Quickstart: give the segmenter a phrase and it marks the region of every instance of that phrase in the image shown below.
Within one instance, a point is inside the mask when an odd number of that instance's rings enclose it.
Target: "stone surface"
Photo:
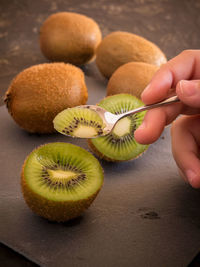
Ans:
[[[131,266],[166,267],[174,266],[178,267],[186,266],[199,250],[200,230],[200,215],[199,211],[200,193],[184,183],[177,173],[177,169],[171,154],[169,128],[166,129],[161,138],[148,149],[143,156],[133,161],[118,163],[101,162],[105,175],[104,186],[96,199],[89,209],[80,218],[64,224],[51,223],[33,214],[23,200],[20,187],[20,174],[23,161],[32,150],[41,144],[58,141],[74,143],[88,150],[87,142],[83,139],[75,139],[66,137],[60,134],[46,135],[40,135],[28,134],[17,126],[3,105],[0,109],[0,138],[1,142],[0,159],[1,178],[0,197],[0,212],[1,216],[0,227],[0,241],[40,265],[46,267],[78,266],[83,267],[120,266],[127,267]],[[91,77],[87,77],[86,81],[89,91],[89,104],[95,103],[104,96],[104,86]]]

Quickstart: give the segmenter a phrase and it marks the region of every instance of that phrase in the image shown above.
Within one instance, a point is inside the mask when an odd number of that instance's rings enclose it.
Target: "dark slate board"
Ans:
[[[20,189],[20,177],[21,167],[26,156],[38,145],[50,142],[59,141],[74,143],[88,149],[87,144],[85,140],[67,138],[59,134],[38,136],[26,133],[17,126],[8,114],[5,107],[0,107],[0,165],[1,175],[0,198],[0,241],[42,266],[54,267],[71,266],[87,267],[118,266],[127,267],[131,266],[166,267],[182,267],[188,264],[199,250],[200,240],[200,214],[199,209],[200,193],[184,183],[177,173],[177,169],[171,153],[169,128],[167,128],[160,139],[152,145],[143,156],[131,162],[117,163],[111,163],[101,162],[105,172],[105,180],[103,188],[91,207],[85,212],[83,216],[65,224],[52,223],[33,214],[25,204]],[[86,81],[89,88],[89,103],[95,103],[105,96],[105,86],[88,77]]]

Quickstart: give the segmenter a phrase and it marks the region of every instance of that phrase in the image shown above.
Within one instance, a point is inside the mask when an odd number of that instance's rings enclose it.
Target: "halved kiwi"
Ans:
[[[73,108],[69,108],[64,110],[57,115],[53,121],[54,125],[54,128],[59,132],[65,135],[68,135],[73,137],[88,138],[94,137],[103,133],[103,130],[105,126],[100,116],[94,111],[89,109],[79,107],[75,107]]]
[[[137,157],[145,151],[148,147],[148,145],[142,145],[136,142],[134,138],[134,132],[142,122],[145,114],[145,112],[141,112],[134,115],[126,117],[120,120],[115,126],[112,132],[105,136],[100,137],[93,139],[89,139],[88,142],[89,146],[94,153],[101,158],[110,161],[124,161],[133,159]],[[128,94],[118,94],[113,96],[109,96],[103,99],[98,105],[111,112],[115,114],[120,114],[127,111],[131,110],[143,105],[143,102],[135,96]]]
[[[84,149],[72,144],[59,142],[57,143],[51,143],[43,145],[37,148],[29,154],[25,161],[22,169],[21,180],[22,190],[25,201],[32,211],[39,215],[52,221],[62,222],[77,217],[82,214],[83,211],[89,207],[97,195],[103,184],[103,170],[97,159],[90,153]]]

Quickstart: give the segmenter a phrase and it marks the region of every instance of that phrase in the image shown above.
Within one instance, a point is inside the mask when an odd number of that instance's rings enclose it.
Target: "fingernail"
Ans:
[[[197,176],[197,175],[194,171],[190,170],[187,170],[186,173],[186,175],[190,184],[192,185],[195,180],[196,180]]]
[[[192,96],[196,94],[198,86],[198,82],[196,81],[191,81],[183,80],[181,81],[180,82],[180,89],[182,94],[186,96]]]
[[[141,95],[141,98],[144,97],[145,94],[147,93],[150,86],[150,84],[148,84],[143,91]]]

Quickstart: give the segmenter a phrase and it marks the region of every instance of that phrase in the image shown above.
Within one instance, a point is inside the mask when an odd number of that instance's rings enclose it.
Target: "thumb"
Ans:
[[[176,92],[181,101],[188,106],[198,108],[200,107],[200,80],[193,80],[189,81],[185,80],[181,80],[177,85],[176,88]]]

